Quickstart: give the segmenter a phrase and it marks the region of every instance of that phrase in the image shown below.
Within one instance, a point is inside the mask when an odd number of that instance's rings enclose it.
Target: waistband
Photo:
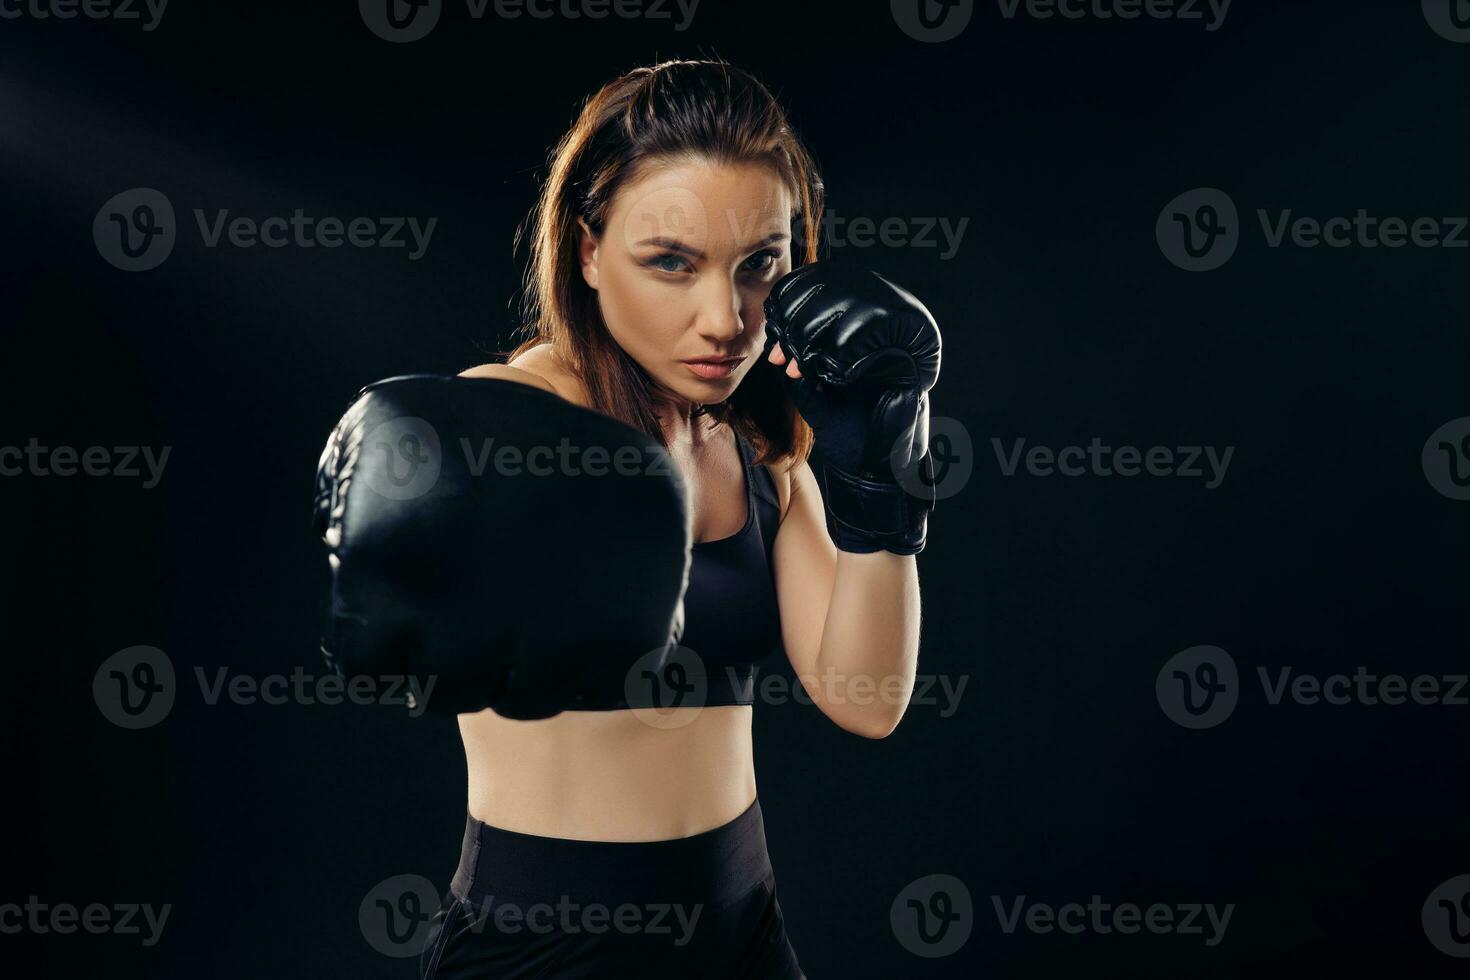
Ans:
[[[468,816],[460,861],[450,889],[457,899],[479,903],[489,899],[530,903],[564,900],[613,906],[629,903],[700,903],[718,905],[738,900],[773,877],[758,799],[740,816],[720,827],[686,838],[649,842],[603,842],[544,837],[500,829]]]

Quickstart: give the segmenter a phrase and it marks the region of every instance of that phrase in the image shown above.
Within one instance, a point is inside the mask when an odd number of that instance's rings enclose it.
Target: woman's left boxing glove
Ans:
[[[800,366],[801,379],[787,379],[801,415],[813,429],[817,459],[814,468],[822,488],[830,534],[837,548],[852,553],[890,552],[907,555],[922,551],[934,495],[928,448],[928,391],[939,377],[941,337],[933,316],[915,296],[875,273],[827,262],[803,266],[775,283],[765,303],[767,352],[776,344]]]

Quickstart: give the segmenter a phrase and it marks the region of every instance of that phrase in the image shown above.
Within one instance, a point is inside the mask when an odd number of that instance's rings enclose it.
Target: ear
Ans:
[[[579,255],[579,263],[584,280],[591,289],[597,290],[599,285],[598,262],[599,264],[598,240],[584,219],[578,218],[580,233],[578,249]]]

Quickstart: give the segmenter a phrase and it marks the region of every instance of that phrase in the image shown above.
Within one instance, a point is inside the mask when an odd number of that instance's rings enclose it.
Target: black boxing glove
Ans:
[[[935,319],[916,297],[875,273],[826,262],[801,267],[776,282],[766,300],[766,355],[775,343],[801,368],[801,379],[786,379],[800,413],[814,431],[817,475],[823,491],[829,532],[837,548],[846,552],[916,554],[924,548],[928,515],[935,501],[928,447],[928,391],[938,378],[942,342]]]
[[[523,720],[553,716],[586,691],[621,691],[626,670],[654,648],[670,653],[682,629],[682,600],[689,572],[691,529],[686,485],[662,445],[620,422],[529,385],[507,380],[420,375],[386,379],[364,389],[330,435],[317,473],[316,524],[327,546],[333,579],[323,645],[329,666],[342,676],[434,678],[427,709],[440,714],[490,709]]]

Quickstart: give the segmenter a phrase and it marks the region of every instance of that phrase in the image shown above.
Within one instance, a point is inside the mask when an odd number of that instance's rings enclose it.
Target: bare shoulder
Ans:
[[[584,388],[578,380],[555,355],[549,344],[543,344],[524,352],[506,364],[491,363],[474,366],[460,373],[461,377],[507,380],[530,385],[552,393],[576,404],[585,406],[587,402]]]
[[[512,381],[538,388],[556,394],[560,394],[549,379],[539,374],[523,368],[507,364],[489,363],[469,368],[461,372],[459,376],[467,378],[479,378]]]

